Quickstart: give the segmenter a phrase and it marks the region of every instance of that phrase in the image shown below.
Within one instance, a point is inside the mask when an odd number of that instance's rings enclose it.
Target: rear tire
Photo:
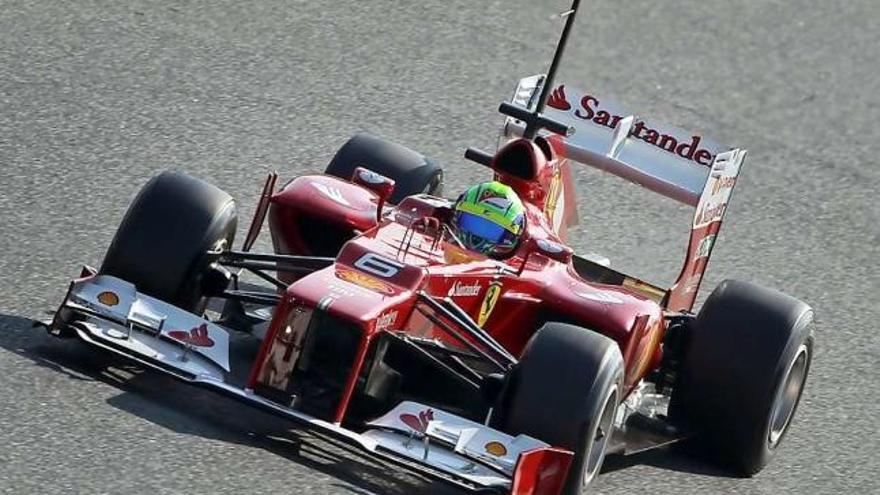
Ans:
[[[348,140],[338,151],[326,169],[324,173],[350,181],[357,167],[363,167],[389,178],[395,181],[395,187],[389,199],[389,203],[396,204],[408,196],[423,193],[442,196],[443,172],[438,164],[422,155],[403,146],[362,132]]]
[[[697,445],[724,467],[747,477],[759,472],[773,456],[789,427],[802,393],[812,358],[813,338],[810,329],[812,310],[808,305],[785,294],[745,282],[724,280],[710,295],[697,317],[695,326],[689,334],[679,384],[674,390],[671,413],[676,421],[685,421],[698,429]]]
[[[231,249],[237,223],[236,206],[231,196],[214,186],[180,172],[166,171],[152,179],[143,187],[129,207],[105,255],[100,273],[117,277],[134,284],[140,292],[157,298],[188,311],[198,313],[203,301],[201,279],[208,266],[208,250]]]
[[[552,322],[544,325],[529,341],[519,362],[509,376],[502,395],[498,424],[502,430],[514,435],[523,433],[553,445],[572,450],[575,454],[564,489],[566,495],[586,493],[587,486],[594,480],[602,465],[613,431],[614,416],[623,394],[624,363],[618,346],[614,341],[595,332],[572,325]]]

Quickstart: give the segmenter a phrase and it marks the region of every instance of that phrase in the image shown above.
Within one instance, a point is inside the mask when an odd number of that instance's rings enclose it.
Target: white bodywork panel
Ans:
[[[213,375],[217,373],[216,367],[229,372],[229,335],[224,329],[210,322],[167,303],[138,292],[133,284],[111,276],[100,275],[84,281],[74,283],[64,305],[72,309],[83,309],[96,315],[86,318],[85,326],[94,336],[112,339],[114,344],[181,369],[191,374],[209,373]],[[103,293],[105,301],[117,301],[114,305],[100,301]],[[196,362],[203,362],[205,366],[197,366]],[[206,359],[193,359],[199,357]]]
[[[572,133],[564,139],[567,156],[575,161],[606,171],[691,206],[696,206],[705,186],[715,157],[731,148],[703,136],[671,126],[649,121],[634,115],[617,103],[564,84],[554,87],[543,114],[571,127]],[[542,87],[544,76],[538,75],[520,80],[511,102],[531,110],[535,107],[537,96]],[[514,118],[507,118],[503,134],[508,137],[520,136],[525,126]]]
[[[693,228],[696,229],[704,227],[715,221],[720,221],[729,202],[733,188],[740,171],[746,153],[740,149],[718,154],[712,167],[707,186],[702,193],[696,206],[697,213],[694,218]]]
[[[394,431],[397,438],[395,448],[405,455],[418,457],[423,456],[425,451],[420,442],[415,446],[410,445],[409,439],[413,437],[421,438],[428,437],[430,446],[434,440],[447,447],[429,446],[428,453],[434,450],[447,450],[475,459],[498,469],[511,476],[521,453],[538,448],[549,447],[546,443],[525,435],[511,436],[467,419],[413,402],[405,401],[383,416],[368,423],[369,426]],[[383,437],[388,437],[387,432],[383,432]]]

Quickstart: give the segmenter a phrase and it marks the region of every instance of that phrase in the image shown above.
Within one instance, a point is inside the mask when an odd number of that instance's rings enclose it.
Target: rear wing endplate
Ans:
[[[547,117],[570,126],[569,134],[562,139],[566,158],[608,172],[667,197],[695,208],[689,245],[684,265],[678,279],[667,292],[664,303],[668,309],[677,311],[691,309],[746,152],[741,149],[733,149],[701,135],[641,118],[627,111],[619,104],[562,84],[551,91],[544,113]],[[520,79],[511,103],[534,110],[544,81],[543,74]],[[521,121],[507,117],[502,134],[509,138],[522,135],[524,127]]]

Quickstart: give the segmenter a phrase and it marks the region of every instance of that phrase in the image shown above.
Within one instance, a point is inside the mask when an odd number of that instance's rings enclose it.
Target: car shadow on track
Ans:
[[[737,478],[738,476],[686,454],[683,449],[676,446],[669,446],[625,456],[610,456],[606,458],[603,465],[602,472],[607,473],[638,465],[646,465],[668,470],[705,476],[731,478]]]
[[[34,327],[35,320],[16,316],[0,314],[0,349],[28,359],[37,366],[65,375],[72,380],[99,381],[116,388],[121,392],[106,401],[109,405],[168,429],[179,433],[259,448],[341,481],[331,484],[341,492],[397,494],[421,493],[456,494],[462,492],[454,487],[434,482],[416,473],[395,468],[391,469],[355,448],[292,426],[289,421],[248,407],[218,394],[182,383],[166,375],[134,364],[123,358],[91,347],[75,339],[59,340]]]

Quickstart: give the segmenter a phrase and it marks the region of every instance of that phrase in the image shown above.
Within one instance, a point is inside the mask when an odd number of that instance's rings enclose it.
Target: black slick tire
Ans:
[[[708,453],[719,465],[741,475],[750,476],[760,471],[776,452],[790,425],[804,388],[813,353],[812,310],[808,305],[786,294],[747,282],[728,280],[721,283],[706,300],[687,339],[683,365],[673,395],[671,414],[674,420],[687,422],[699,432],[695,444],[700,452]]]
[[[352,137],[340,148],[327,167],[324,173],[351,181],[356,167],[363,167],[395,181],[395,187],[389,199],[389,203],[396,204],[408,196],[423,193],[439,196],[442,195],[443,171],[437,163],[414,151],[401,145],[362,132]]]
[[[207,268],[209,250],[231,249],[237,223],[236,205],[229,195],[213,185],[179,172],[166,171],[151,179],[140,191],[129,207],[106,253],[100,270],[101,274],[114,276],[135,284],[139,291],[191,312],[197,312],[202,303],[201,278]]]
[[[601,467],[613,432],[614,417],[623,393],[624,364],[618,345],[612,340],[598,333],[573,325],[551,322],[544,325],[529,341],[519,362],[511,373],[502,393],[499,422],[502,429],[513,435],[523,433],[553,445],[573,450],[575,456],[568,475],[563,493],[570,495],[586,493],[588,485],[593,482]]]

